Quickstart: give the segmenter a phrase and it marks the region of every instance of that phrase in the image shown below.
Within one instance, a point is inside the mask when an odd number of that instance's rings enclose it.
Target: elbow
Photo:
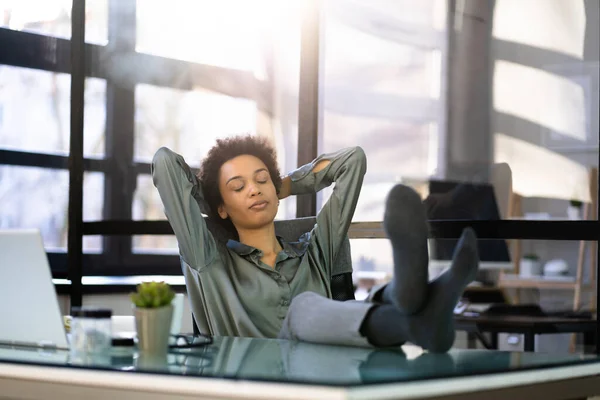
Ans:
[[[156,152],[153,157],[152,162],[152,171],[154,172],[155,169],[159,169],[163,168],[170,163],[173,158],[174,153],[170,149],[166,147],[160,147]]]
[[[160,175],[163,175],[165,170],[167,170],[172,158],[173,152],[166,147],[160,147],[156,152],[153,157],[151,167],[151,173],[153,177],[154,184],[156,185]]]
[[[171,157],[172,151],[168,148],[163,146],[159,148],[156,152],[153,157],[152,164],[159,164],[163,163]]]
[[[366,173],[367,169],[367,159],[366,154],[362,147],[356,145],[353,149],[352,156],[353,164],[356,165],[357,169],[364,175]]]

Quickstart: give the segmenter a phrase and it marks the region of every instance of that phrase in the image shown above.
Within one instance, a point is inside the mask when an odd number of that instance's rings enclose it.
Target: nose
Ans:
[[[256,183],[251,183],[249,186],[249,195],[252,196],[253,196],[261,194],[261,193],[260,189]]]

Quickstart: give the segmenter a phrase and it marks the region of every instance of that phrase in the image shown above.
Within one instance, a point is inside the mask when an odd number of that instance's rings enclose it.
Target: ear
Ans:
[[[218,212],[219,216],[223,219],[227,219],[228,215],[223,204],[220,204],[218,208]]]

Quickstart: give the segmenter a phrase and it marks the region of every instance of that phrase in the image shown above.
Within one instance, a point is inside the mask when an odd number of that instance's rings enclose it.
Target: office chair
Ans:
[[[316,223],[316,217],[307,217],[288,220],[275,220],[275,227],[276,235],[289,242],[297,241],[304,233],[311,231]],[[331,278],[330,286],[333,300],[341,301],[354,300],[354,289],[351,272],[339,273],[334,272]],[[350,243],[349,238],[346,236],[334,263],[335,269],[342,270],[352,270],[352,265]],[[227,242],[227,235],[219,225],[207,218],[206,220],[208,228],[216,240]],[[199,333],[196,323],[192,316],[193,329],[195,334]]]

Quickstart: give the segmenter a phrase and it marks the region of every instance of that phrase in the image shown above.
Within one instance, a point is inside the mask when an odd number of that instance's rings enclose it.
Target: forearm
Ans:
[[[317,216],[317,221],[315,233],[311,238],[311,245],[324,263],[325,270],[330,274],[350,271],[337,268],[335,260],[344,241],[353,216],[366,170],[366,155],[360,147],[354,147],[341,150],[335,153],[322,155],[312,162],[301,167],[286,177],[284,187],[293,195],[307,193],[314,193],[336,182],[332,194]]]
[[[285,199],[291,195],[292,187],[292,180],[289,175],[282,178],[282,184],[279,193],[279,199]],[[316,164],[312,169],[312,173],[317,173],[326,168],[330,164],[331,160],[322,160]]]
[[[166,148],[160,148],[153,158],[152,167],[153,181],[158,190],[166,215],[177,238],[181,254],[186,262],[194,268],[201,268],[207,265],[214,259],[216,252],[215,243],[211,233],[207,229],[202,213],[205,206],[202,191],[196,178],[181,156]]]
[[[366,160],[364,152],[360,147],[344,148],[334,153],[323,154],[313,161],[299,168],[288,175],[289,179],[290,195],[307,194],[315,193],[329,186],[333,183],[341,184],[342,188],[352,186],[352,179],[350,178],[354,171],[361,171],[362,175],[366,169]]]

